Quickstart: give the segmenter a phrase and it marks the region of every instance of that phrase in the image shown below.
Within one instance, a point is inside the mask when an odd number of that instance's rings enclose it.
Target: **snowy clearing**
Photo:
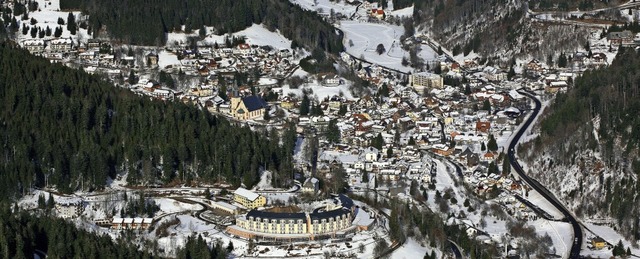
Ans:
[[[387,67],[406,72],[410,71],[413,69],[401,65],[402,57],[406,56],[408,58],[409,54],[401,48],[399,40],[400,36],[404,33],[404,29],[400,26],[354,21],[342,21],[340,28],[345,32],[345,45],[347,53],[357,57],[364,57],[367,61]],[[385,48],[385,53],[379,55],[376,51],[377,44],[383,44]]]
[[[291,41],[282,35],[277,31],[274,32],[270,31],[261,24],[254,24],[251,26],[241,31],[230,34],[237,37],[242,36],[246,37],[246,43],[252,45],[267,46],[271,46],[277,49],[289,49],[291,45]],[[167,45],[178,44],[186,44],[188,37],[198,37],[198,31],[194,31],[192,34],[180,33],[168,33]],[[216,35],[210,34],[204,39],[198,42],[203,45],[214,45],[214,43],[223,44],[226,35]]]

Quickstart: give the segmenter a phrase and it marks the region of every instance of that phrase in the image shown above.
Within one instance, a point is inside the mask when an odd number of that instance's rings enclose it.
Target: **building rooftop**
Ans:
[[[244,197],[249,200],[252,201],[256,200],[260,195],[257,194],[244,188],[240,187],[235,191],[234,192],[235,195],[238,195]]]
[[[261,108],[265,108],[267,107],[267,103],[260,97],[254,95],[243,98],[242,100],[245,106],[248,110],[249,112],[261,109]]]
[[[265,219],[301,219],[305,221],[306,217],[305,213],[280,213],[254,209],[250,211],[249,211],[246,216],[247,218],[251,217]]]

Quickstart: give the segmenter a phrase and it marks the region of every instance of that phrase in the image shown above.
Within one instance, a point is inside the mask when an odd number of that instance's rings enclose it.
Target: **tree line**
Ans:
[[[123,237],[113,239],[108,235],[102,235],[77,228],[74,224],[66,220],[54,217],[47,212],[50,208],[26,212],[16,206],[12,208],[4,201],[0,205],[0,258],[12,258],[19,259],[34,258],[34,254],[51,258],[97,258],[113,259],[124,258],[162,258],[157,255],[157,244],[139,251],[138,245]],[[199,236],[192,236],[187,239],[185,247],[178,249],[176,258],[209,258],[213,259],[222,258],[227,258],[227,254],[234,248],[231,242],[225,249],[221,243],[214,243],[210,245]]]
[[[98,235],[76,228],[74,224],[58,218],[43,215],[37,216],[32,215],[28,212],[20,211],[16,208],[12,212],[7,205],[3,204],[0,208],[0,258],[33,258],[37,250],[45,253],[48,258],[72,258],[80,256],[87,258],[154,258],[150,253],[141,251],[132,243],[122,239],[113,240],[109,235]]]
[[[164,1],[160,4],[152,4],[147,1],[130,1],[124,0],[104,1],[82,0],[61,0],[61,10],[82,10],[84,14],[89,14],[89,26],[94,36],[107,36],[127,43],[139,45],[160,45],[166,43],[166,37],[169,32],[185,32],[190,33],[205,26],[213,26],[216,33],[220,35],[240,31],[254,24],[263,24],[271,31],[279,30],[284,36],[290,39],[297,45],[302,45],[310,49],[319,48],[328,52],[337,53],[343,50],[342,35],[337,33],[333,27],[314,12],[305,10],[285,0],[170,0]]]
[[[1,197],[14,197],[32,187],[56,187],[59,191],[68,192],[80,189],[91,190],[103,188],[108,178],[115,179],[119,174],[128,173],[127,182],[134,185],[158,185],[201,182],[207,183],[226,182],[237,186],[243,184],[250,186],[257,182],[259,169],[263,168],[279,172],[274,179],[274,185],[285,185],[292,174],[292,156],[295,143],[295,131],[290,126],[283,135],[275,131],[257,133],[246,127],[234,127],[225,119],[221,119],[195,107],[178,102],[167,102],[142,98],[127,90],[116,88],[101,78],[32,56],[25,51],[4,42],[0,47],[0,96],[2,110],[0,114],[0,145],[2,145],[0,173],[4,180],[0,184]]]

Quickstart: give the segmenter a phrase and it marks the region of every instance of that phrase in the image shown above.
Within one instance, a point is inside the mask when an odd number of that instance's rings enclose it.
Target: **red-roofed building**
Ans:
[[[378,19],[383,20],[385,18],[385,14],[384,10],[380,9],[372,9],[371,12],[371,16]]]
[[[477,121],[476,124],[476,131],[482,132],[484,133],[488,133],[491,127],[491,123],[489,122],[485,122]]]

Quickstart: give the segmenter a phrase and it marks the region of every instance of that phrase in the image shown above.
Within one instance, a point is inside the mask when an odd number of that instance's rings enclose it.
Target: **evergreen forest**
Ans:
[[[303,46],[309,49],[319,48],[330,53],[337,53],[343,50],[342,39],[342,34],[337,32],[332,25],[325,21],[314,12],[304,10],[286,0],[174,0],[152,1],[104,0],[61,0],[61,9],[66,10],[80,10],[89,15],[90,32],[97,36],[106,36],[126,43],[140,45],[161,45],[166,43],[166,35],[170,32],[184,32],[189,33],[198,30],[204,26],[212,26],[217,34],[233,33],[244,29],[254,24],[263,24],[271,31],[279,30],[285,37],[292,40],[294,46]]]
[[[109,178],[114,179],[128,172],[126,181],[132,185],[157,185],[224,182],[237,186],[241,184],[251,186],[257,182],[260,169],[270,169],[278,172],[272,181],[275,186],[287,185],[292,173],[292,155],[296,137],[292,128],[280,134],[275,131],[257,133],[246,127],[233,126],[225,119],[219,118],[195,107],[178,102],[165,102],[138,96],[128,90],[117,88],[102,78],[56,64],[52,64],[46,59],[32,56],[28,52],[3,42],[0,46],[0,105],[0,142],[2,146],[0,174],[3,178],[0,187],[1,196],[7,198],[15,197],[33,187],[50,187],[66,193],[81,189],[90,190],[103,188]]]

